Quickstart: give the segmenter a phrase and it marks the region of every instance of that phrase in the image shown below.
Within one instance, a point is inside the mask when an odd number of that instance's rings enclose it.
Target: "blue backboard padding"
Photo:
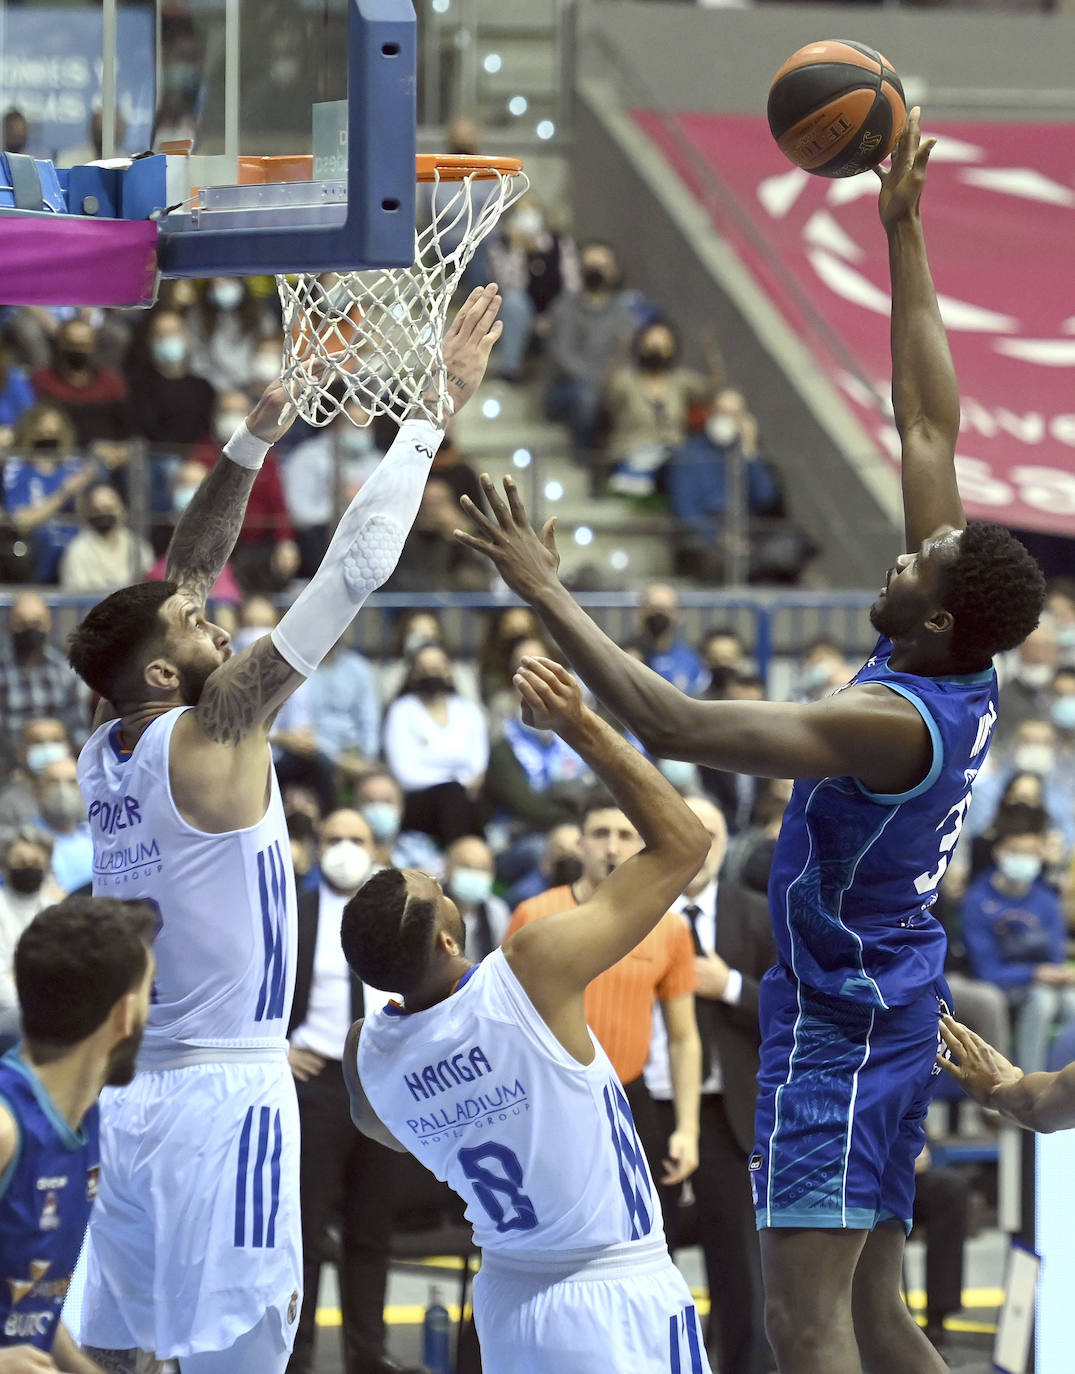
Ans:
[[[343,222],[325,227],[265,227],[175,230],[166,220],[161,223],[160,260],[162,274],[169,277],[266,274],[409,266],[413,260],[416,210],[415,155],[415,117],[417,54],[417,28],[412,0],[350,0],[348,8],[349,55],[348,60],[348,198]]]

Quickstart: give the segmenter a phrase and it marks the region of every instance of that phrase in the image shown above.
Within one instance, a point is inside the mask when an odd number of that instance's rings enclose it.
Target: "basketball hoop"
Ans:
[[[442,345],[451,299],[477,248],[503,215],[527,190],[529,182],[518,159],[452,155],[418,155],[416,181],[431,188],[419,213],[428,212],[429,222],[415,232],[415,258],[411,267],[322,275],[277,276],[283,312],[284,339],[282,381],[292,406],[310,424],[323,427],[343,412],[358,426],[368,425],[376,414],[391,414],[398,420],[418,412],[439,425],[451,414],[452,402],[447,390]]]

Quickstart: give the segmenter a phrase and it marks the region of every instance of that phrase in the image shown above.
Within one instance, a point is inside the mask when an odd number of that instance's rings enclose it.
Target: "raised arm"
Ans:
[[[589,764],[641,835],[645,848],[618,867],[580,908],[543,919],[521,928],[504,946],[510,964],[549,1025],[567,1006],[581,1014],[581,994],[590,981],[627,955],[653,929],[705,860],[709,843],[704,827],[678,794],[647,759],[584,706],[578,684],[566,670],[546,658],[526,658],[513,679],[524,703],[524,721],[540,729],[554,729]]]
[[[489,519],[463,498],[479,534],[457,533],[456,538],[489,557],[510,587],[531,604],[586,685],[655,757],[687,760],[729,771],[769,777],[853,776],[878,793],[898,793],[918,784],[927,773],[932,755],[927,730],[914,706],[882,686],[854,688],[812,705],[760,702],[710,702],[691,699],[614,643],[586,614],[560,583],[552,520],[539,537],[531,527],[512,479],[505,478],[506,503],[485,475],[482,482],[493,517]]]
[[[1044,1133],[1075,1127],[1075,1064],[1070,1064],[1058,1072],[1025,1074],[968,1027],[947,1016],[941,1020],[941,1033],[951,1057],[939,1057],[939,1062],[960,1084],[969,1097],[983,1105],[998,1111],[1009,1120],[1027,1129]]]
[[[882,183],[878,209],[888,237],[892,298],[891,318],[892,400],[902,447],[902,484],[907,552],[917,550],[924,539],[943,527],[964,529],[966,521],[957,485],[954,457],[960,422],[960,405],[956,375],[928,263],[919,208],[934,139],[921,140],[919,108],[911,110],[906,129],[895,151],[890,172],[876,171]]]
[[[269,448],[289,429],[297,414],[288,404],[282,385],[278,380],[270,384],[249,416],[224,448],[223,456],[209,471],[177,523],[167,552],[166,579],[175,581],[196,605],[203,605],[232,553],[245,516],[250,493]]]

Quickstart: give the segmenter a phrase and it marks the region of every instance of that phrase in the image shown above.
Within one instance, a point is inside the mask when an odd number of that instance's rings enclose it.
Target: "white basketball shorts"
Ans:
[[[86,1282],[79,1332],[82,1343],[105,1349],[141,1348],[162,1359],[228,1349],[268,1313],[275,1314],[280,1371],[284,1371],[293,1340],[302,1290],[298,1112],[292,1076],[282,1051],[253,1061],[201,1062],[185,1067],[139,1072],[131,1086],[102,1095],[100,1193],[91,1217],[86,1246]],[[264,1365],[256,1374],[275,1374],[276,1366]]]
[[[561,1257],[547,1260],[520,1251],[507,1257],[486,1252],[474,1284],[474,1314],[484,1369],[522,1374],[655,1374],[706,1374],[710,1370],[694,1301],[687,1284],[669,1256],[663,1234],[650,1240],[610,1249],[605,1258],[591,1259],[572,1270]]]

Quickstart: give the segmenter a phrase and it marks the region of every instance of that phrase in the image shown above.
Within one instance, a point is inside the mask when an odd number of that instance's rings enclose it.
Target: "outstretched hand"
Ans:
[[[503,325],[497,317],[502,301],[495,283],[474,290],[463,304],[445,334],[442,347],[447,387],[453,403],[453,413],[457,414],[474,394],[485,374],[492,348],[501,336]]]
[[[879,202],[880,219],[886,230],[891,230],[898,222],[916,217],[925,184],[929,157],[937,139],[931,138],[922,141],[920,124],[921,110],[916,105],[909,113],[905,129],[892,155],[891,169],[885,173],[880,167],[873,168],[881,183]]]
[[[490,559],[508,586],[525,600],[532,601],[544,589],[556,585],[559,556],[555,543],[555,517],[548,520],[539,535],[533,530],[513,479],[509,476],[502,480],[507,503],[501,498],[489,474],[481,474],[481,483],[486,500],[495,518],[495,523],[483,514],[467,496],[461,497],[461,504],[477,528],[478,534],[455,530],[456,540]]]
[[[1023,1071],[1009,1062],[1003,1055],[974,1032],[946,1014],[940,1020],[940,1033],[948,1049],[950,1057],[939,1053],[938,1062],[960,1085],[966,1094],[981,1105],[989,1106],[991,1096],[998,1087],[1017,1082],[1024,1076]]]
[[[546,657],[523,657],[512,680],[521,698],[523,723],[536,729],[556,731],[560,736],[577,732],[587,712],[579,685],[572,675],[560,665]]]

